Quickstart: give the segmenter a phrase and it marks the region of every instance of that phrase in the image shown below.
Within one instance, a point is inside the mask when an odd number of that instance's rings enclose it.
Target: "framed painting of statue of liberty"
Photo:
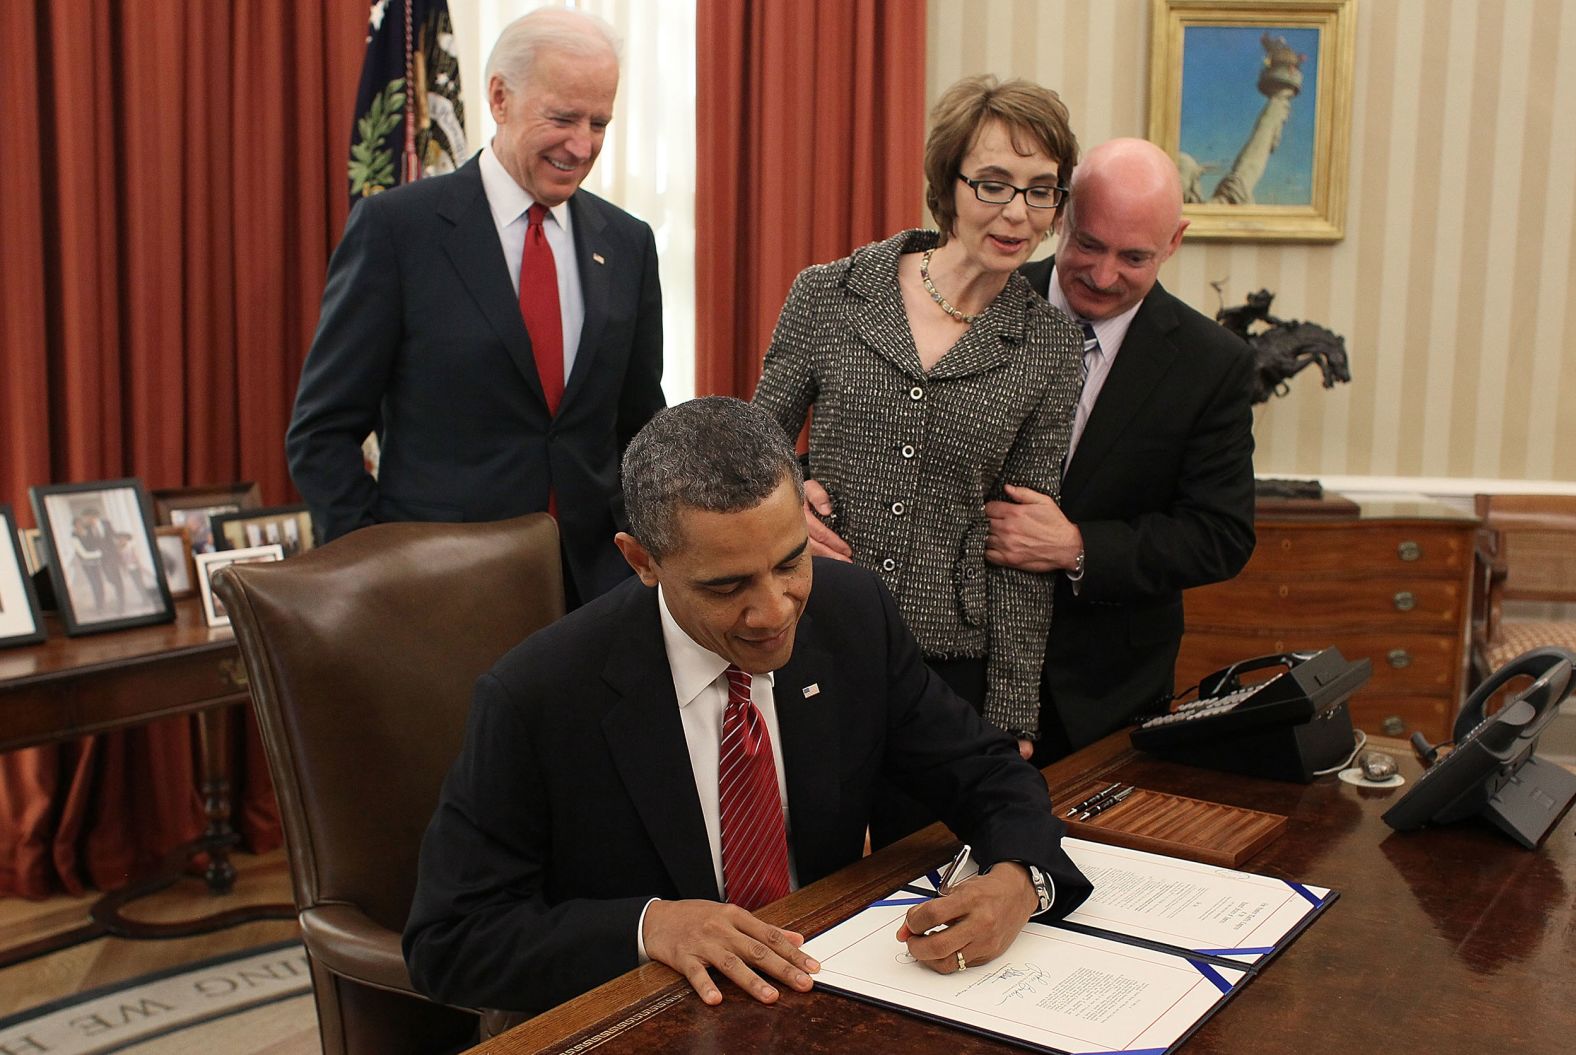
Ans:
[[[1207,239],[1332,242],[1343,237],[1355,39],[1355,0],[1152,0],[1149,138],[1175,157],[1183,177],[1185,213],[1191,237]]]

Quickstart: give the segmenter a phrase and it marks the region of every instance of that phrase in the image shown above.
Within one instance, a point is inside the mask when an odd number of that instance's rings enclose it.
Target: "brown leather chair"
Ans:
[[[1517,656],[1534,648],[1553,645],[1576,651],[1576,622],[1559,608],[1576,603],[1576,495],[1502,495],[1478,494],[1475,512],[1482,518],[1476,545],[1472,663],[1475,683]],[[1512,602],[1512,612],[1505,613],[1506,602]]]
[[[310,964],[325,1055],[452,1051],[475,1043],[477,1014],[432,1003],[413,992],[399,942],[413,895],[420,841],[448,767],[459,751],[474,681],[508,649],[564,612],[557,525],[544,513],[508,521],[461,525],[404,523],[371,526],[284,562],[227,566],[216,578],[215,590],[230,614],[247,672],[282,815],[296,903]]]

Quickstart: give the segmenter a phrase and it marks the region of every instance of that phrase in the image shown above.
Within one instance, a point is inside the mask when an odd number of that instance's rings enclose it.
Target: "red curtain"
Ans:
[[[202,0],[7,0],[0,8],[7,58],[0,68],[6,111],[0,126],[0,228],[5,281],[0,287],[0,323],[5,361],[0,377],[0,496],[29,524],[28,485],[136,476],[151,488],[255,479],[269,504],[294,500],[282,448],[296,383],[315,323],[327,261],[347,213],[344,169],[366,25],[367,4],[346,0],[231,5]],[[182,718],[77,743],[0,755],[0,895],[117,886],[203,827],[195,791],[191,721]],[[236,818],[258,849],[278,844],[278,829],[254,732],[240,765],[248,780],[236,802]]]
[[[925,4],[876,0],[697,0],[697,393],[751,396],[773,326],[794,277],[806,265],[840,258],[856,247],[921,223],[925,105]]]

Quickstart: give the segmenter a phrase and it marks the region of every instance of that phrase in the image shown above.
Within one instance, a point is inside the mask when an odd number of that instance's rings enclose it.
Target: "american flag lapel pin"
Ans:
[[[802,694],[804,698],[810,698],[820,694],[820,689],[818,683],[812,683],[802,688]]]
[[[592,252],[592,258],[595,263],[599,265],[605,265],[605,259],[600,253]]]

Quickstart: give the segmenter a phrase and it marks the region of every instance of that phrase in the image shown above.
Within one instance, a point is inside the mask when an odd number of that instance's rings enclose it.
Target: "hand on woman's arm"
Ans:
[[[833,510],[831,499],[823,486],[815,479],[806,479],[805,484],[804,512],[812,554],[852,563],[852,550],[846,542],[822,521],[821,517],[830,515]]]
[[[985,558],[992,563],[1034,573],[1041,573],[1074,568],[1078,554],[1083,551],[1083,540],[1078,527],[1067,519],[1054,499],[1033,489],[1008,484],[1005,489],[1010,500],[986,502],[985,510],[990,522],[985,551]]]

